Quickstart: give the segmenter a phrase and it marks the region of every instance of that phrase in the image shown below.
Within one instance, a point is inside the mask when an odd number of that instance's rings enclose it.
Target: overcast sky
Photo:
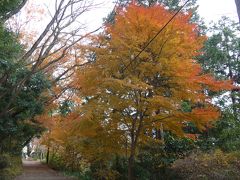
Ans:
[[[237,15],[237,13],[234,0],[198,0],[199,8],[198,10],[201,17],[204,18],[205,22],[208,24],[212,21],[218,21],[221,17],[222,16],[226,16],[237,21],[238,20]],[[102,21],[102,19],[108,15],[108,14],[112,9],[114,5],[111,0],[97,0],[97,2],[103,2],[103,5],[97,9],[94,10],[94,16],[91,11],[91,15],[87,17],[87,22],[91,24],[90,26],[92,27],[96,27],[101,25]]]
[[[199,12],[201,16],[202,17],[207,21],[205,22],[216,21],[222,16],[226,16],[237,21],[238,20],[237,15],[237,11],[235,5],[235,1],[233,0],[198,0],[199,8]]]
[[[215,22],[221,18],[221,16],[226,16],[237,21],[238,21],[236,8],[235,5],[235,0],[198,0],[199,8],[198,10],[201,17],[205,20],[206,24],[208,24],[212,21],[216,21]],[[87,31],[89,31],[94,30],[102,25],[103,19],[104,18],[111,12],[114,6],[112,2],[117,0],[93,0],[94,3],[98,3],[102,4],[88,13],[83,17],[81,15],[81,21],[82,23],[87,25]],[[47,6],[51,6],[51,4],[56,1],[50,0],[41,1],[31,0],[35,3],[41,6],[44,5],[41,3],[43,3]],[[49,22],[47,18],[45,23]],[[41,25],[41,27],[45,27],[45,25]],[[39,31],[41,28],[38,27]],[[44,24],[43,22],[40,24]]]

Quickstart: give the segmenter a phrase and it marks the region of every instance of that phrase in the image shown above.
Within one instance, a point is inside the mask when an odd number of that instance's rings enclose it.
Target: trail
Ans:
[[[42,164],[38,161],[23,161],[23,167],[24,171],[22,175],[14,179],[17,180],[74,180],[74,179],[69,177],[65,177],[62,175],[61,175],[55,171],[51,169],[45,165]]]

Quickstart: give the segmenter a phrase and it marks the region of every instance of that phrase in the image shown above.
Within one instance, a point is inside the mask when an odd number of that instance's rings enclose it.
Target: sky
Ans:
[[[205,20],[207,26],[211,21],[217,22],[221,17],[222,16],[227,16],[234,20],[238,21],[237,12],[235,5],[235,0],[198,0],[198,3],[199,7],[198,11],[201,17]],[[104,18],[111,12],[115,4],[112,2],[117,0],[91,0],[95,3],[99,4],[98,6],[83,16],[81,16],[81,19],[82,23],[87,25],[87,30],[88,32],[96,29],[102,25],[103,19]],[[43,7],[43,1],[45,6],[51,7],[52,5],[55,1],[51,0],[47,0],[41,1],[32,0],[33,2],[38,4]],[[46,18],[46,19],[43,23],[42,21],[40,27],[45,27],[45,24],[50,20]],[[41,32],[41,28],[38,27],[40,26],[35,26],[40,30]]]
[[[198,0],[199,9],[198,10],[199,13],[206,23],[208,25],[211,21],[216,22],[223,16],[225,16],[229,17],[234,20],[238,21],[237,11],[235,5],[235,0]],[[103,4],[94,10],[94,15],[92,14],[93,12],[88,13],[91,14],[86,16],[87,21],[90,25],[90,27],[96,27],[101,26],[102,20],[103,18],[107,16],[109,12],[113,9],[114,3],[113,5],[112,0],[96,0],[100,3],[102,3]]]
[[[235,4],[235,0],[198,0],[199,7],[198,11],[202,18],[203,17],[208,24],[210,21],[214,21],[215,22],[221,18],[221,16],[226,16],[237,21],[238,21],[237,11],[236,8]]]

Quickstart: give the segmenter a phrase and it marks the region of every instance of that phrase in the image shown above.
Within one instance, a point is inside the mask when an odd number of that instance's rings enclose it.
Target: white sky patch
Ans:
[[[90,10],[81,15],[81,19],[78,19],[81,23],[86,25],[88,31],[92,31],[102,26],[103,20],[103,19],[107,17],[107,15],[113,10],[115,3],[114,5],[113,0],[89,0],[92,1],[95,7],[90,8]],[[54,8],[55,1],[49,0],[45,0],[45,6],[49,7],[50,11],[53,12]]]
[[[223,16],[227,16],[236,21],[238,21],[238,17],[235,2],[235,0],[198,0],[199,7],[198,11],[201,17],[203,17],[205,21],[207,24],[212,21],[216,22],[217,21]]]
[[[36,31],[40,33],[42,32],[49,22],[55,11],[55,0],[46,0],[42,1],[30,0],[27,4],[18,15],[18,19],[16,20],[20,21],[20,24],[26,26],[32,31]],[[86,27],[84,31],[85,31],[85,33],[93,31],[102,26],[103,22],[103,19],[106,18],[109,13],[113,10],[114,6],[113,0],[91,0],[87,1],[89,6],[91,4],[93,5],[77,19],[76,23],[72,23],[76,26],[79,26]],[[32,4],[35,8],[39,6],[39,9],[44,9],[44,14],[42,14],[42,19],[38,14],[40,20],[31,19],[31,21],[27,21],[27,24],[26,21],[26,15],[27,15],[26,11],[31,10],[31,9]],[[35,14],[34,10],[32,13]]]
[[[217,22],[222,16],[226,16],[236,21],[238,21],[238,17],[235,2],[235,0],[198,0],[198,3],[199,7],[198,11],[200,15],[205,21],[207,25],[212,21]],[[86,15],[86,21],[89,25],[89,27],[97,28],[97,27],[101,26],[102,21],[103,23],[103,18],[107,17],[107,16],[112,10],[114,6],[113,0],[97,0],[100,2],[98,3],[103,3],[103,5],[95,10]]]
[[[201,17],[203,18],[207,25],[212,21],[217,22],[222,16],[226,16],[231,18],[233,20],[238,21],[238,17],[235,2],[235,0],[198,0],[198,3],[199,7],[198,11]],[[91,12],[84,17],[86,17],[86,21],[89,25],[89,27],[94,28],[100,27],[103,21],[103,18],[107,17],[107,16],[112,10],[114,6],[113,0],[97,0],[104,5]]]
[[[199,7],[198,11],[200,15],[205,21],[208,26],[211,21],[217,22],[222,16],[226,16],[229,17],[234,20],[238,21],[237,11],[236,8],[235,4],[235,0],[198,0]],[[98,4],[98,6],[85,13],[81,17],[81,23],[86,25],[87,27],[86,31],[90,31],[94,30],[98,28],[102,25],[104,17],[105,19],[108,15],[113,9],[115,4],[114,5],[114,0],[92,0],[93,4]],[[53,4],[56,1],[50,0],[44,0],[43,2],[37,1],[34,0],[35,4],[39,5],[40,6],[48,6],[51,12],[54,8]],[[47,24],[50,19],[46,18],[45,22],[41,22],[41,25],[37,27],[39,30],[43,28]]]
[[[94,9],[85,14],[85,23],[88,24],[88,28],[90,31],[95,29],[101,26],[103,22],[103,19],[107,17],[109,13],[113,10],[115,4],[111,1],[113,0],[98,0],[100,5]]]
[[[238,17],[235,2],[234,0],[198,0],[198,3],[199,7],[198,11],[201,17],[202,17],[208,26],[211,21],[217,22],[222,16],[226,16],[232,19],[233,20],[238,21]],[[100,8],[100,6],[93,11],[89,12],[90,13],[85,16],[86,17],[86,21],[89,25],[90,29],[100,27],[103,21],[103,18],[106,18],[107,16],[112,10],[114,6],[113,0],[96,0],[103,4]]]

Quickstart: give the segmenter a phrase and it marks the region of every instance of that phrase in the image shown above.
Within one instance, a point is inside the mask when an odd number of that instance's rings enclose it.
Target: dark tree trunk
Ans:
[[[46,163],[49,164],[49,158],[50,148],[48,146],[46,158]]]
[[[128,160],[128,180],[133,180],[133,174],[134,160],[134,155],[130,155],[129,159]]]
[[[31,154],[31,149],[30,144],[29,142],[27,145],[27,154],[29,158]]]
[[[239,19],[239,24],[240,22],[240,0],[235,0],[235,2],[236,6]]]

